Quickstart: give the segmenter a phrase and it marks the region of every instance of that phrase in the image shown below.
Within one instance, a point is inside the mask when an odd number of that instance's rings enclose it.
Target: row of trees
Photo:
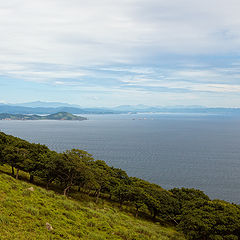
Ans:
[[[97,203],[99,197],[104,195],[119,203],[121,208],[124,204],[134,207],[136,218],[140,211],[150,214],[155,219],[160,219],[171,223],[177,226],[177,228],[184,232],[189,239],[240,239],[240,207],[236,205],[223,201],[217,200],[211,201],[202,191],[193,189],[174,189],[167,191],[156,185],[138,178],[129,177],[123,170],[109,166],[103,161],[93,159],[92,155],[85,151],[77,149],[73,149],[62,153],[58,153],[50,150],[45,145],[30,143],[23,140],[0,132],[0,163],[9,165],[12,169],[12,175],[18,179],[20,170],[29,173],[30,181],[33,182],[35,176],[41,178],[45,183],[47,188],[53,183],[62,187],[63,193],[66,196],[72,188],[94,195]]]

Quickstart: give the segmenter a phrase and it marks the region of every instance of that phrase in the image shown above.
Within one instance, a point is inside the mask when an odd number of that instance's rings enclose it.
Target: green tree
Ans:
[[[11,146],[6,146],[3,151],[4,161],[12,167],[12,173],[13,177],[15,175],[14,170],[15,167],[17,170],[16,175],[16,179],[18,179],[19,174],[19,170],[24,170],[24,162],[28,155],[28,151],[24,148],[20,148],[15,146],[13,146],[9,145]]]
[[[79,155],[78,150],[76,154],[76,149],[72,149],[74,150],[64,152],[63,154],[59,154],[58,161],[59,165],[58,166],[57,174],[57,178],[59,181],[64,183],[64,190],[63,192],[65,196],[73,185],[78,185],[79,175],[85,171],[86,167],[87,167],[85,162],[88,158],[88,154],[87,153],[83,155]]]
[[[183,210],[178,228],[185,233],[189,237],[187,238],[196,240],[205,239],[219,239],[219,235],[224,239],[236,239],[240,237],[240,210],[238,206],[222,201],[216,200],[212,201],[202,200],[189,201],[184,207]]]
[[[26,160],[25,158],[24,166],[24,170],[30,174],[30,182],[33,182],[34,178],[34,175],[38,175],[37,174],[42,167],[41,162],[39,158],[43,155],[51,151],[45,145],[37,144],[32,143],[34,144],[29,144],[28,148],[29,156]]]
[[[133,205],[134,205],[136,210],[135,215],[135,217],[138,217],[139,211],[142,207],[146,206],[145,204],[146,196],[143,189],[139,187],[131,186],[129,188],[129,199]]]

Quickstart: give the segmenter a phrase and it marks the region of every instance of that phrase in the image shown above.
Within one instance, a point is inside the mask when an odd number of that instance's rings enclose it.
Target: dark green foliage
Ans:
[[[180,188],[182,189],[175,188],[173,189],[171,189],[170,192],[173,193],[174,197],[175,198],[180,202],[183,204],[188,201],[190,201],[198,199],[210,200],[208,196],[203,193],[202,191],[194,189]]]
[[[179,188],[175,188],[168,191],[173,194],[171,195],[177,200],[178,204],[178,208],[175,208],[175,215],[177,216],[182,214],[182,211],[185,205],[185,204],[198,200],[210,200],[208,196],[201,191],[196,189],[189,189],[185,188],[177,189]]]
[[[228,203],[224,201],[216,200],[212,201],[202,200],[198,200],[196,201],[190,202],[184,206],[182,215],[181,216],[181,221],[177,228],[181,229],[190,239],[220,239],[220,235],[224,239],[238,239],[240,236],[240,210],[238,206]]]

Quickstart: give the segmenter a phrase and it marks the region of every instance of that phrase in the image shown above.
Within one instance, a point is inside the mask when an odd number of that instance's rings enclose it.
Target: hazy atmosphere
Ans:
[[[141,104],[166,106],[173,105],[194,105],[234,107],[240,107],[240,100],[238,96],[240,91],[240,63],[239,58],[240,36],[240,5],[238,0],[205,0],[201,1],[179,0],[166,1],[160,0],[137,0],[107,1],[55,0],[47,1],[14,0],[0,2],[0,28],[2,32],[0,42],[0,103],[16,103],[40,100],[45,101],[58,101],[78,104],[82,106],[114,106],[124,104]]]

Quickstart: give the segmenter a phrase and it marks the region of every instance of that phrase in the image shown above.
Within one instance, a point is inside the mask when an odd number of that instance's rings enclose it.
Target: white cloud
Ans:
[[[222,93],[240,93],[240,83],[239,85],[235,85],[219,84],[201,84],[203,85],[198,84],[196,85],[194,87],[194,85],[190,88],[191,90],[200,91],[204,91]]]
[[[240,41],[240,21],[239,17],[240,5],[239,0],[204,0],[199,2],[187,0],[176,0],[170,1],[156,0],[100,1],[94,0],[87,1],[75,0],[56,0],[48,1],[12,0],[11,3],[0,2],[0,28],[1,32],[0,47],[2,61],[7,59],[13,62],[25,61],[30,62],[48,62],[61,64],[65,63],[72,64],[101,64],[115,62],[126,62],[133,61],[141,57],[163,53],[201,54],[239,51]]]
[[[124,76],[121,80],[124,86],[130,87],[134,86],[137,88],[141,87],[152,92],[154,87],[155,89],[160,92],[165,91],[172,92],[180,90],[185,91],[191,91],[197,93],[198,92],[221,93],[234,93],[232,94],[240,93],[240,69],[229,67],[231,68],[216,68],[204,70],[198,69],[194,69],[186,70],[188,69],[178,70],[172,69],[171,71],[167,70],[150,75],[146,74],[147,75]],[[159,88],[163,88],[163,91]]]
[[[188,93],[169,93],[177,89],[181,89],[196,92],[225,93],[239,93],[239,84],[240,74],[239,61],[222,63],[221,69],[216,63],[209,67],[205,57],[210,56],[238,55],[240,47],[240,4],[239,0],[204,0],[200,1],[186,0],[124,0],[120,1],[106,0],[91,0],[87,1],[79,0],[43,0],[39,1],[25,0],[0,1],[0,76],[21,80],[45,83],[61,89],[65,87],[69,89],[91,91],[116,92],[127,98],[130,94],[136,96],[136,101],[143,96],[152,94],[151,100],[157,99],[157,93],[148,88],[166,88],[169,92],[161,92],[167,99],[196,98],[196,95]],[[200,61],[190,62],[194,57],[199,57]],[[102,96],[96,96],[102,100]]]

